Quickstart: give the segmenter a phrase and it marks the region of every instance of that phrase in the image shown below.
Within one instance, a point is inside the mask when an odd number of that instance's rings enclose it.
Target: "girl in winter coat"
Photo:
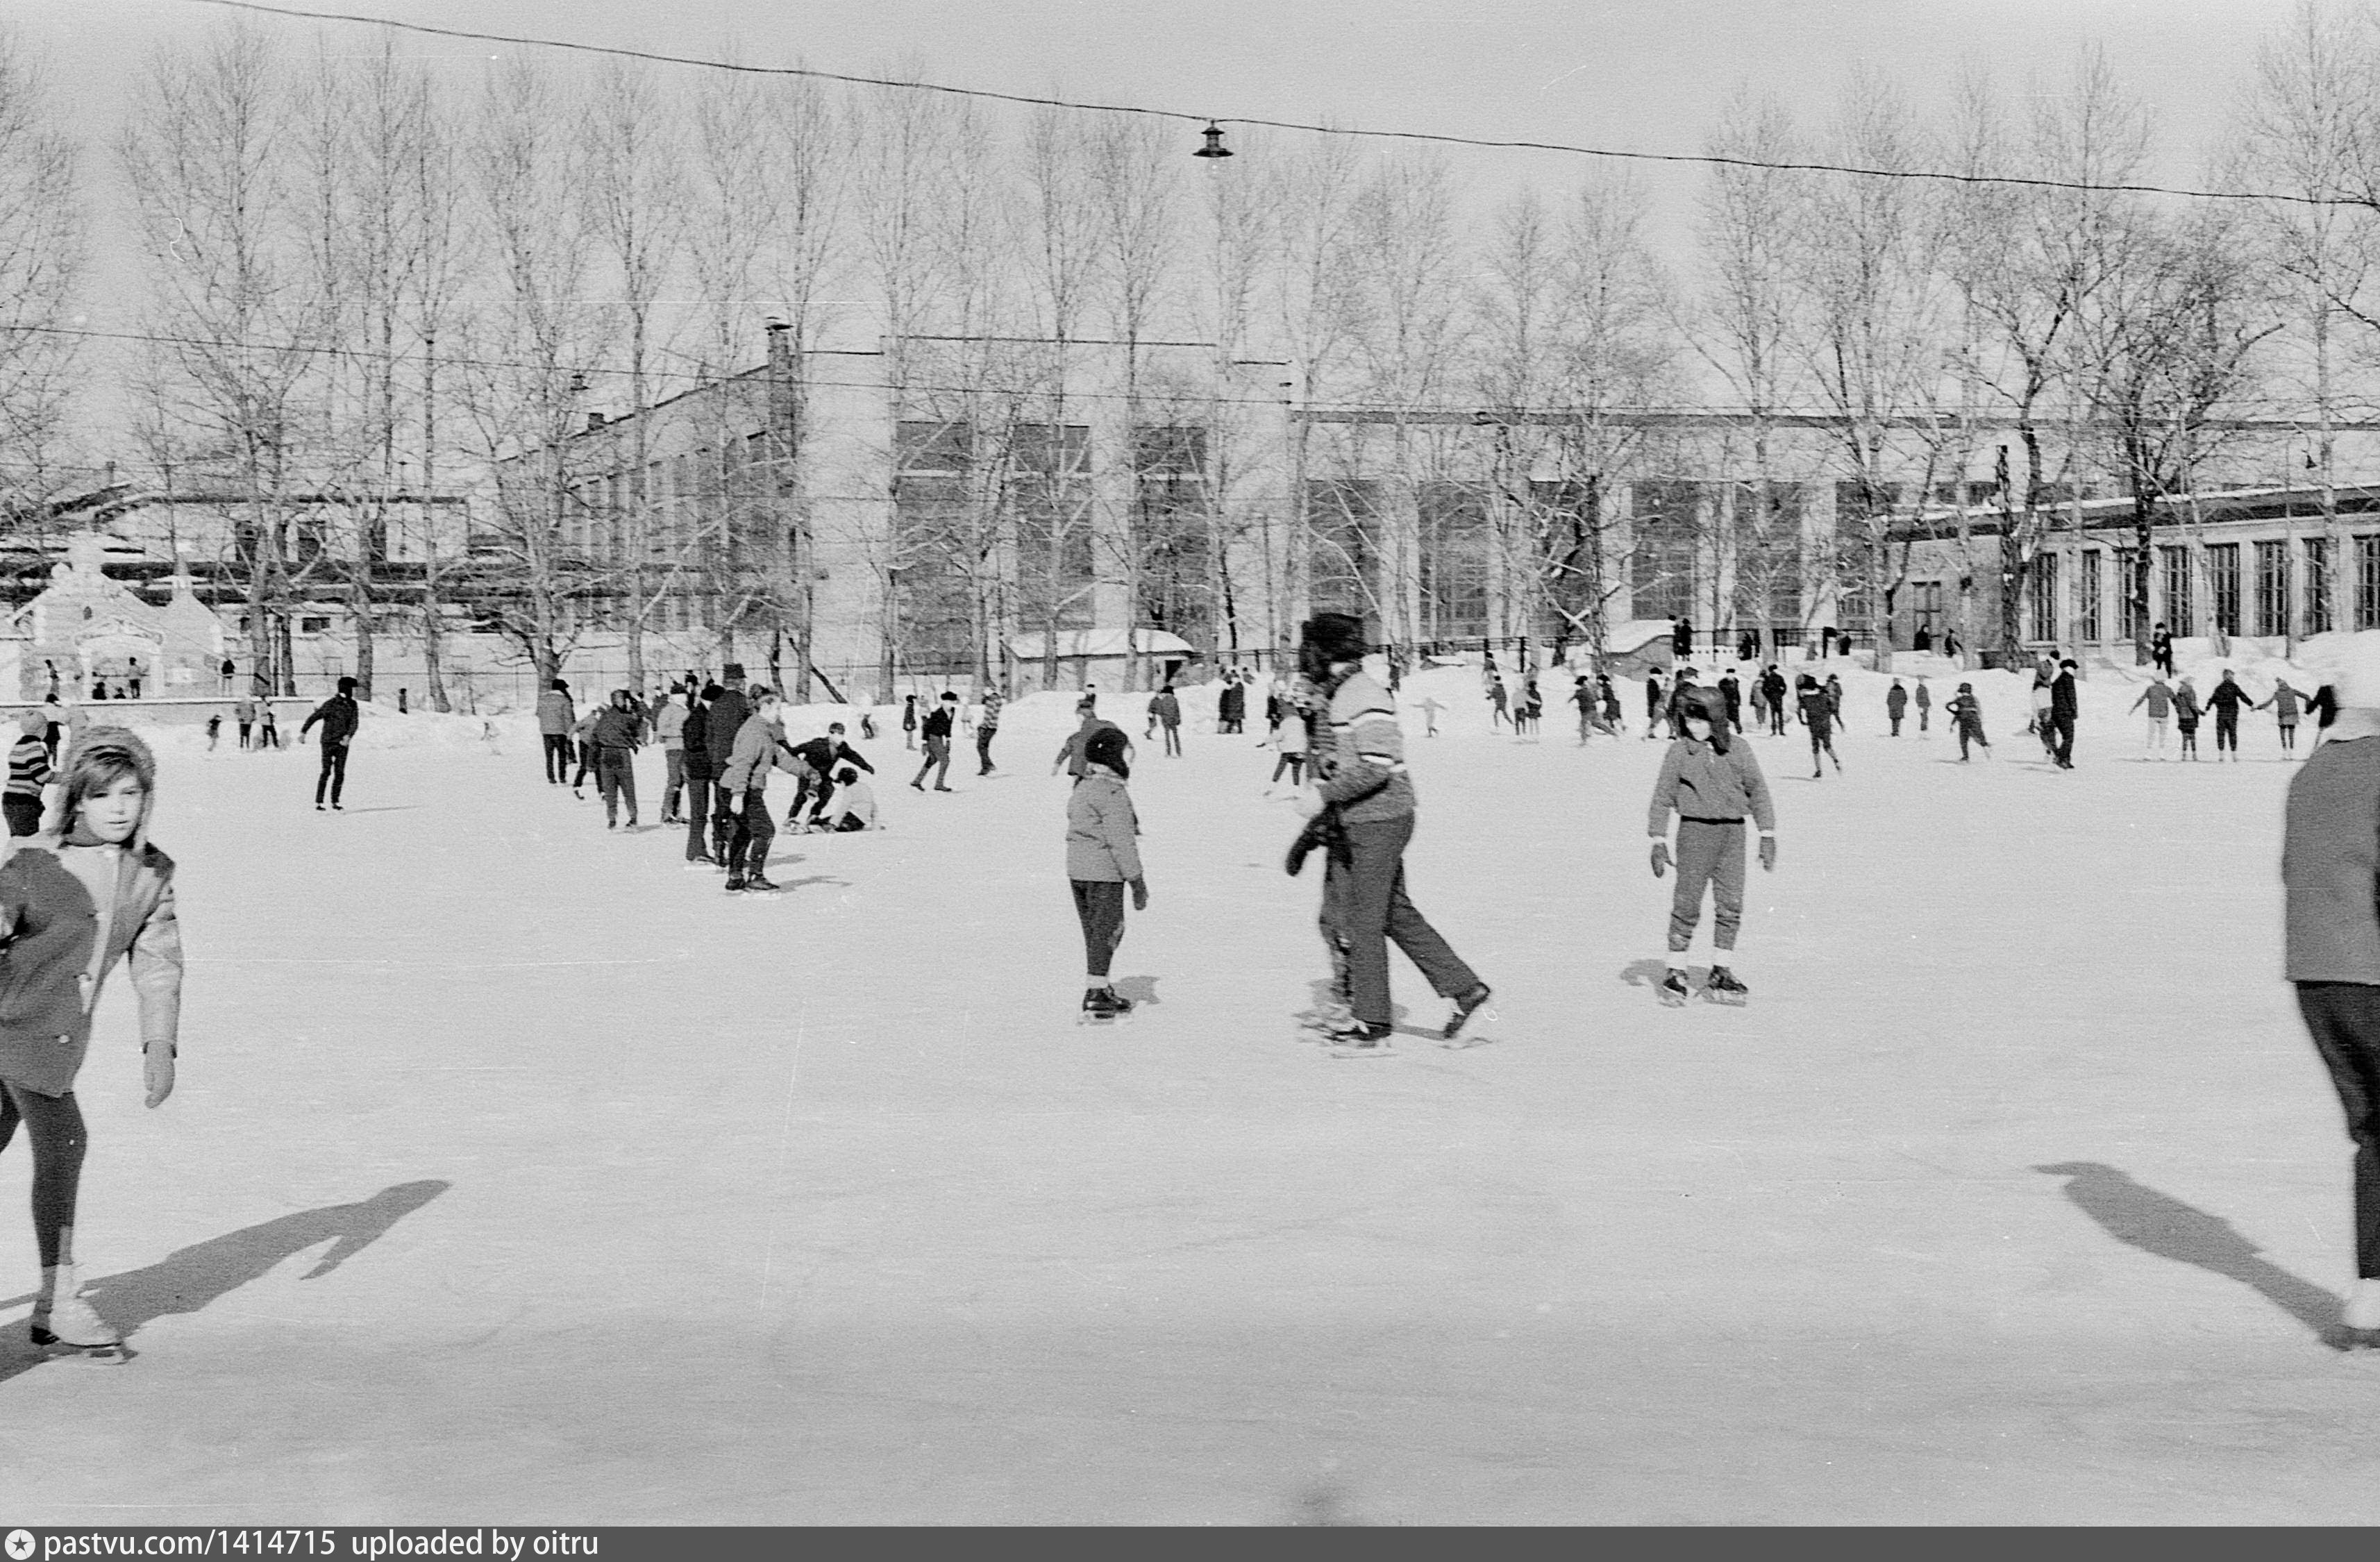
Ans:
[[[2276,713],[2281,745],[2285,753],[2294,752],[2294,738],[2303,697],[2284,680],[2277,680],[2274,693],[2265,701],[2253,708],[2274,708]]]
[[[1081,1007],[1085,1017],[1109,1021],[1129,1012],[1133,1004],[1114,992],[1110,974],[1111,963],[1124,929],[1123,891],[1130,885],[1135,910],[1146,910],[1149,899],[1136,846],[1137,818],[1124,784],[1129,773],[1123,733],[1107,726],[1092,733],[1084,747],[1085,774],[1070,793],[1067,815],[1067,871],[1085,940],[1087,985]]]
[[[32,1219],[42,1274],[29,1330],[34,1345],[121,1360],[120,1336],[79,1296],[71,1240],[86,1133],[72,1087],[88,1048],[92,1014],[106,976],[119,960],[128,958],[140,1014],[147,1106],[161,1106],[173,1091],[182,955],[173,892],[174,863],[147,841],[156,776],[153,757],[141,740],[120,728],[97,727],[71,746],[56,800],[41,833],[14,842],[0,861],[0,1149],[8,1144],[21,1122],[32,1145]]]

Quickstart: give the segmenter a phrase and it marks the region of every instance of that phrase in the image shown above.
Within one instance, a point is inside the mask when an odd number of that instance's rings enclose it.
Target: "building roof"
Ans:
[[[1129,652],[1123,630],[1086,630],[1060,631],[1056,654],[1062,659],[1107,658],[1121,659],[1131,653],[1169,657],[1195,657],[1201,654],[1185,640],[1169,632],[1143,627],[1135,632]],[[1023,661],[1043,660],[1049,655],[1043,633],[1028,632],[1012,636],[1006,643],[1010,655]]]
[[[2323,490],[2313,486],[2252,488],[2205,491],[2195,495],[2195,515],[2191,494],[2168,494],[2154,500],[2154,526],[2263,522],[2293,518],[2301,522],[2320,522],[2324,512]],[[2133,526],[2134,502],[2129,494],[2045,505],[2042,511],[2055,529],[2079,529],[2106,530]],[[1940,507],[1894,527],[1896,539],[1936,538],[1962,520],[1970,536],[1998,536],[2003,527],[2000,508],[1993,506]],[[2380,515],[2380,485],[2338,485],[2331,490],[2338,515]]]

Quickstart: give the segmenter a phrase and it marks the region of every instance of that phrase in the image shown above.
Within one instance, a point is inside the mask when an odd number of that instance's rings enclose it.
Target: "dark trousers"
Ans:
[[[571,739],[566,733],[544,733],[542,739],[546,776],[549,782],[558,784],[566,781],[573,756]],[[247,729],[242,727],[243,745],[247,737]]]
[[[2301,1012],[2315,1047],[2329,1072],[2345,1114],[2348,1136],[2355,1146],[2352,1173],[2354,1225],[2358,1277],[2365,1279],[2380,1278],[2380,987],[2343,983],[2299,983],[2296,988]]]
[[[712,784],[707,774],[690,774],[686,777],[685,816],[688,826],[686,851],[686,860],[690,862],[709,857],[710,854],[706,850],[705,832],[710,828],[711,808],[710,798]]]
[[[571,782],[574,789],[581,788],[595,769],[597,747],[590,739],[577,745],[577,768]]]
[[[1164,739],[1163,752],[1170,757],[1180,757],[1182,753],[1179,724],[1175,722],[1164,722],[1163,727]]]
[[[1982,746],[1988,750],[1990,745],[1979,724],[1961,720],[1958,724],[1958,733],[1961,761],[1969,759],[1971,744]]]
[[[732,808],[732,794],[722,782],[715,779],[711,784],[711,854],[716,861],[734,869],[736,859],[730,853],[740,848],[736,839],[739,828],[736,815]]]
[[[1073,897],[1085,940],[1087,974],[1095,980],[1104,980],[1109,975],[1112,955],[1121,943],[1124,928],[1124,884],[1120,881],[1071,880]]]
[[[1320,926],[1326,941],[1344,962],[1349,1004],[1358,1021],[1376,1028],[1391,1023],[1388,943],[1393,939],[1440,996],[1451,998],[1474,990],[1479,980],[1413,905],[1406,891],[1401,856],[1415,829],[1415,817],[1410,815],[1396,818],[1347,824],[1345,857],[1332,854],[1326,875]]]
[[[2218,713],[2215,722],[2216,745],[2219,754],[2227,749],[2236,755],[2238,747],[2238,727],[2236,715],[2227,718]]]
[[[2061,768],[2071,768],[2071,758],[2075,734],[2075,718],[2071,716],[2051,716],[2050,730],[2053,737],[2052,749],[2053,757]]]
[[[340,803],[346,766],[348,749],[346,744],[326,744],[322,745],[321,763],[316,790],[316,804],[319,808],[323,804],[326,786],[330,803],[335,806]]]
[[[2178,723],[2180,753],[2193,757],[2197,752],[2197,721]]]
[[[1773,735],[1783,735],[1786,731],[1786,710],[1781,704],[1772,703],[1770,707],[1770,730]]]
[[[0,814],[5,814],[7,832],[10,837],[30,836],[38,832],[42,805],[39,798],[10,793],[0,797]]]
[[[729,846],[731,872],[741,872],[747,878],[763,878],[776,829],[771,818],[764,793],[756,786],[747,793],[745,807],[736,818],[735,832]]]
[[[620,805],[624,799],[629,823],[633,826],[638,822],[638,804],[631,750],[606,746],[598,750],[596,774],[599,790],[603,800],[608,823],[617,823]]]
[[[1269,784],[1277,783],[1286,769],[1294,786],[1302,783],[1302,774],[1305,754],[1297,752],[1284,752],[1278,757],[1274,772]]]
[[[787,816],[787,826],[794,826],[803,817],[807,805],[809,817],[823,821],[827,805],[835,790],[835,783],[831,777],[814,777],[814,772],[806,772],[798,779],[795,797]]]
[[[912,784],[917,785],[922,783],[927,774],[939,765],[940,771],[935,780],[936,789],[947,790],[947,777],[951,755],[951,744],[949,739],[941,737],[927,737],[925,741],[926,758]]]
[[[20,1120],[26,1125],[33,1154],[31,1195],[32,1216],[41,1264],[45,1268],[58,1265],[61,1254],[61,1233],[74,1223],[79,1176],[87,1144],[87,1131],[72,1091],[53,1097],[7,1082],[0,1082],[0,1150],[9,1144]]]
[[[244,751],[250,746],[252,722],[241,722],[237,724],[239,747]]]
[[[1746,843],[1743,821],[1681,820],[1677,841],[1676,878],[1667,946],[1675,954],[1689,949],[1706,890],[1712,901],[1714,946],[1721,952],[1733,951],[1741,920],[1745,878]]]
[[[987,723],[978,727],[976,743],[979,762],[979,775],[990,775],[994,769],[990,756],[991,744],[997,730],[996,725]]]
[[[1890,725],[1890,735],[1896,737],[1900,735],[1900,729],[1903,717],[1899,714],[1891,714],[1889,718]]]

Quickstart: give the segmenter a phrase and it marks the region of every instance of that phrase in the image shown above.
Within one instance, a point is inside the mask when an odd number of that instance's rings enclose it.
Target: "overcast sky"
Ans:
[[[694,54],[736,48],[747,60],[864,72],[899,66],[951,84],[1235,115],[1683,152],[1697,151],[1722,103],[1743,82],[1777,90],[1817,122],[1850,65],[1863,60],[1905,83],[1921,105],[1938,103],[1961,62],[1976,58],[2014,79],[2095,40],[2160,116],[2157,177],[2193,180],[2259,41],[2288,14],[2289,0],[323,0],[325,8],[430,23]],[[0,8],[43,47],[61,94],[93,149],[92,171],[114,176],[103,151],[150,46],[219,26],[231,12],[190,0],[7,0]],[[1517,151],[1463,155],[1457,171],[1475,189],[1535,181],[1557,189],[1602,162]],[[1664,248],[1678,256],[1699,178],[1692,171],[1641,167]],[[135,280],[115,245],[103,260],[93,325],[117,325]],[[374,30],[355,24],[271,20],[294,46],[310,46],[318,29],[338,46],[370,47]],[[417,37],[407,49],[476,72],[498,48]]]

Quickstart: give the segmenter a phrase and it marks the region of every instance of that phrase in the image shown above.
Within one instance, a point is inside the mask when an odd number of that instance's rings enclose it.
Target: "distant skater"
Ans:
[[[323,811],[326,786],[330,809],[343,811],[342,796],[351,743],[359,724],[359,708],[352,695],[358,682],[352,677],[339,678],[336,693],[310,714],[301,726],[299,736],[301,744],[308,731],[320,722],[322,731],[320,742],[321,760],[315,796],[316,811]]]
[[[577,720],[566,681],[555,677],[538,698],[537,712],[547,779],[550,784],[565,784],[573,760],[572,734]],[[243,745],[246,738],[246,716],[241,717]]]
[[[1924,676],[1920,674],[1914,695],[1914,704],[1918,716],[1921,736],[1928,736],[1930,724],[1930,712],[1933,703],[1928,685]]]
[[[2295,752],[2294,741],[2303,698],[2285,679],[2277,679],[2273,694],[2253,708],[2260,710],[2270,707],[2275,710],[2280,745],[2285,754]]]
[[[1898,738],[1909,701],[1909,694],[1901,681],[1896,677],[1886,696],[1886,708],[1890,729],[1889,735]]]
[[[596,750],[598,788],[604,806],[608,830],[621,828],[620,813],[625,805],[626,828],[636,829],[639,823],[633,756],[641,744],[644,724],[626,688],[613,690],[608,705],[601,709],[590,738]]]
[[[1825,760],[1832,760],[1839,775],[1842,768],[1833,745],[1834,702],[1828,690],[1807,672],[1801,674],[1798,698],[1801,716],[1807,728],[1814,763],[1813,779],[1823,779]]]
[[[2197,735],[2203,713],[2191,678],[2185,676],[2180,679],[2173,696],[2173,705],[2180,757],[2194,762],[2200,757]]]
[[[1962,682],[1958,686],[1957,694],[1946,706],[1946,713],[1953,721],[1960,746],[1960,763],[1970,762],[1970,745],[1981,746],[1989,757],[1991,746],[1985,730],[1983,710],[1971,684]]]
[[[2146,708],[2148,727],[2147,751],[2162,761],[2166,757],[2167,727],[2172,712],[2174,701],[2173,692],[2161,674],[2155,674],[2127,712]]]
[[[940,769],[933,790],[947,793],[953,790],[946,784],[957,712],[956,693],[946,691],[923,722],[921,732],[925,748],[925,760],[911,785],[921,792],[925,790],[924,781],[929,772]]]
[[[22,717],[20,736],[12,746],[8,757],[8,775],[5,793],[0,793],[0,813],[4,813],[9,838],[31,836],[38,831],[42,812],[43,789],[57,778],[44,737],[47,720],[38,709]]]
[[[976,744],[979,765],[978,777],[990,776],[996,769],[991,759],[991,747],[1005,701],[1002,693],[996,687],[985,690],[981,696],[981,713],[977,725]]]
[[[2238,762],[2238,722],[2240,710],[2250,705],[2249,692],[2236,683],[2233,672],[2227,669],[2222,672],[2217,686],[2206,696],[2205,707],[2214,717],[2218,762],[2228,749],[2234,763]]]
[[[1285,771],[1289,778],[1292,794],[1295,794],[1303,783],[1304,768],[1308,753],[1308,725],[1305,708],[1293,705],[1277,731],[1279,755],[1267,788],[1267,795],[1271,795]]]

